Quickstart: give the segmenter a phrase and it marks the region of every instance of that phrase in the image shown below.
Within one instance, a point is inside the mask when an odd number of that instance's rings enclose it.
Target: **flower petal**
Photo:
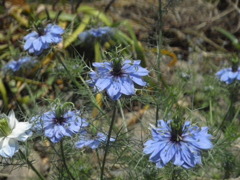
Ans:
[[[116,100],[120,92],[120,86],[118,82],[113,81],[109,87],[108,86],[107,92],[111,99]]]
[[[133,95],[135,94],[135,90],[133,82],[128,78],[124,77],[126,78],[122,78],[120,79],[121,83],[121,88],[120,92],[123,94],[128,95]]]
[[[43,44],[39,38],[37,39],[35,39],[32,44],[33,44],[33,46],[36,51],[40,51],[42,47]]]
[[[8,116],[9,120],[8,124],[9,122],[9,127],[12,129],[14,129],[16,125],[18,122],[18,121],[15,116],[15,114],[13,110],[11,110]]]
[[[0,145],[0,154],[1,156],[6,158],[10,158],[18,151],[19,147],[18,142],[15,140],[7,137],[2,139],[1,138]]]
[[[112,80],[109,78],[100,78],[96,81],[95,86],[97,87],[98,91],[102,91],[110,85],[111,82],[112,84]]]
[[[145,86],[148,84],[144,81],[143,81],[141,77],[131,75],[130,78],[132,80],[137,84],[141,86]]]
[[[29,134],[25,134],[25,132],[31,128],[32,126],[30,123],[26,122],[18,122],[15,127],[12,131],[10,135],[7,137],[12,138],[14,138],[19,140],[20,141],[25,141],[29,136]]]

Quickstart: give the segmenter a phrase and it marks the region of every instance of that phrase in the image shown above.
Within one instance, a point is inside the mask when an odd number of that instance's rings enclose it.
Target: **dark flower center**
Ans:
[[[172,132],[171,135],[170,141],[175,142],[173,143],[178,143],[183,140],[182,139],[181,133],[176,131],[177,132]]]
[[[232,72],[237,72],[238,70],[238,65],[234,64],[232,66]]]
[[[123,73],[121,69],[114,69],[110,72],[111,74],[111,75],[115,76],[119,76],[123,75]]]
[[[122,70],[122,65],[120,60],[119,59],[115,59],[117,60],[113,61],[113,67],[111,73],[110,71],[111,75],[116,76],[118,77],[123,75],[124,73]]]
[[[59,124],[62,125],[65,121],[66,123],[66,118],[61,117],[57,117],[53,119],[54,124]]]
[[[39,35],[40,36],[41,36],[45,35],[45,31],[43,26],[38,26],[40,27],[35,26],[35,28],[37,32]]]

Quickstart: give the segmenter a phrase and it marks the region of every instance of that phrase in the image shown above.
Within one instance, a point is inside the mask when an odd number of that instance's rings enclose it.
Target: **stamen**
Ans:
[[[60,124],[60,125],[64,123],[65,121],[66,123],[66,118],[60,117],[56,118],[53,119],[54,124]]]

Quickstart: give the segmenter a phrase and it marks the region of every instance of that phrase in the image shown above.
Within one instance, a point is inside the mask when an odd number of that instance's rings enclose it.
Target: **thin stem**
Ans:
[[[106,13],[114,2],[115,2],[115,0],[111,0],[106,7],[104,11]]]
[[[80,90],[81,88],[81,86],[76,79],[76,78],[71,75],[71,73],[63,61],[61,57],[58,54],[56,55],[58,60],[63,67],[64,67],[65,71],[66,71],[73,82]],[[87,89],[89,93],[91,100],[96,108],[103,114],[105,114],[102,110],[98,105],[95,98],[94,97],[91,92],[91,91],[88,86],[84,80],[80,75],[79,77],[83,83],[84,85]]]
[[[157,103],[156,108],[156,119],[155,126],[157,127],[159,116],[159,105]]]
[[[103,180],[104,170],[106,159],[109,148],[110,140],[113,127],[116,114],[117,108],[117,101],[115,101],[114,106],[114,108],[111,121],[110,127],[109,129],[107,142],[106,146],[103,160],[101,170],[101,178],[99,179]]]
[[[96,150],[97,159],[99,167],[100,169],[101,167],[101,165],[98,151],[96,148],[95,152]]]
[[[117,100],[120,108],[120,111],[122,118],[124,129],[126,133],[127,138],[128,136],[128,130],[125,117],[124,114],[121,102],[120,100]]]
[[[72,77],[70,72],[63,61],[61,57],[57,54],[56,53],[57,58],[62,66],[63,66],[65,70],[68,74],[71,79],[74,83],[80,90],[81,86],[77,81],[76,79]]]
[[[76,180],[75,179],[69,169],[67,165],[64,152],[63,145],[63,140],[61,140],[60,143],[60,147],[62,158],[63,164],[68,174],[71,178],[72,180]]]
[[[24,157],[25,161],[27,162],[28,166],[32,167],[31,168],[36,174],[39,178],[39,179],[44,180],[46,179],[37,171],[37,170],[33,165],[31,162],[32,161],[29,161],[26,155],[20,150],[19,151],[22,157]]]
[[[160,66],[162,55],[161,56],[162,41],[163,37],[162,39],[162,30],[163,26],[162,15],[162,0],[158,0],[158,40],[157,44],[158,42],[158,47],[157,62],[157,71],[158,73],[159,71],[158,76],[159,81],[161,78],[160,70]]]
[[[230,93],[230,105],[226,114],[225,115],[225,116],[219,128],[220,129],[221,129],[224,133],[226,129],[229,124],[231,124],[234,119],[236,113],[235,104],[237,101],[238,100],[237,95],[238,93],[236,92],[238,92],[236,88],[231,88],[233,89],[229,89]]]

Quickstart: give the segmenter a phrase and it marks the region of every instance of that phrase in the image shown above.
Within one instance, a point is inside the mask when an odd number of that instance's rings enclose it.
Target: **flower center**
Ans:
[[[54,124],[59,124],[62,125],[65,121],[66,123],[66,118],[61,117],[57,117],[53,119]]]
[[[111,73],[110,71],[111,75],[115,76],[119,76],[118,77],[123,75],[125,73],[122,71],[122,67],[121,60],[119,59],[117,59],[113,61],[113,67]]]
[[[171,137],[170,141],[177,143],[181,141],[182,141],[182,137],[178,134],[172,134]]]
[[[115,76],[119,76],[123,75],[123,73],[121,69],[115,69],[117,70],[113,69],[110,73],[111,73],[111,75]]]
[[[0,117],[0,137],[6,137],[11,134],[12,131],[10,127],[9,126],[7,117]]]

